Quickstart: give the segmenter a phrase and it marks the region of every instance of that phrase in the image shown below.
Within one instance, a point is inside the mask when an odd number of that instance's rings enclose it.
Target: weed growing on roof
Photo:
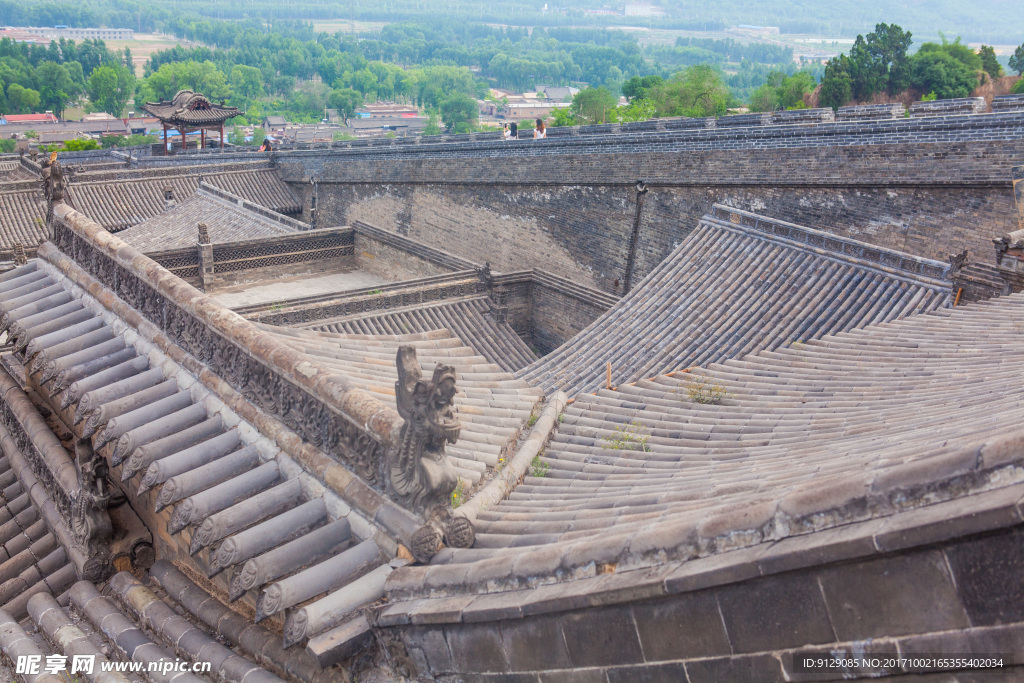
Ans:
[[[719,404],[723,399],[728,398],[728,393],[724,386],[714,381],[711,377],[691,375],[683,387],[690,401],[701,404]]]
[[[541,460],[540,454],[536,454],[531,461],[530,476],[537,477],[546,477],[550,468],[549,464]]]
[[[615,429],[611,435],[602,437],[602,448],[620,450],[626,450],[646,452],[651,452],[647,442],[650,436],[646,426],[640,421],[635,419]]]
[[[465,502],[465,484],[461,477],[458,480],[458,484],[452,493],[451,500],[452,507],[456,508]]]

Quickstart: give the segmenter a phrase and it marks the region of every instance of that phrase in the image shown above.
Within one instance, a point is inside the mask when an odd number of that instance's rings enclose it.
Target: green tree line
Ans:
[[[858,35],[848,54],[842,54],[828,61],[823,75],[819,100],[822,105],[837,108],[853,101],[866,101],[878,94],[893,96],[909,89],[915,89],[930,99],[945,99],[969,96],[974,89],[987,80],[1002,77],[1003,70],[991,46],[983,45],[977,51],[962,43],[959,37],[950,42],[943,35],[940,42],[924,42],[913,55],[909,53],[913,35],[896,24],[879,23],[867,36]],[[1016,52],[1024,62],[1024,44]],[[1024,66],[1011,58],[1012,65]]]
[[[130,67],[132,55],[127,50],[122,53],[110,51],[101,40],[85,40],[78,44],[61,39],[46,46],[15,42],[6,37],[0,40],[0,113],[21,114],[50,110],[57,116],[63,116],[66,107],[87,95],[95,109],[119,116],[135,90],[135,77]]]

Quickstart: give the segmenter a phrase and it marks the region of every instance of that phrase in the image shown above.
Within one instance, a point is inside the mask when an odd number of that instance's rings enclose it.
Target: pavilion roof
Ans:
[[[240,113],[237,108],[212,103],[204,95],[188,90],[182,90],[177,92],[173,99],[169,101],[153,102],[144,104],[143,108],[162,122],[178,126],[188,127],[219,125]]]

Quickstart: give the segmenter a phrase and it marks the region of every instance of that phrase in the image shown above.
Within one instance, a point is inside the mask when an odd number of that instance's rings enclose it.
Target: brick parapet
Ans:
[[[951,264],[879,247],[875,245],[775,219],[769,218],[731,207],[715,204],[707,219],[730,229],[739,229],[749,233],[770,235],[778,241],[795,245],[803,249],[837,258],[864,268],[870,268],[907,281],[945,288],[949,286]]]
[[[127,168],[123,166],[113,169],[91,172],[87,166],[85,171],[80,172],[75,175],[75,182],[84,183],[149,179],[172,175],[200,175],[213,172],[220,174],[225,173],[249,172],[273,168],[269,160],[264,159],[244,160],[246,159],[230,160],[226,163],[219,159],[216,167],[212,169],[207,165],[190,163],[186,165],[164,166],[152,168]]]
[[[268,277],[275,277],[321,271],[337,266],[351,266],[354,252],[353,231],[347,228],[328,228],[275,237],[222,243],[210,246],[214,277],[212,284],[217,287]],[[192,247],[181,248],[148,253],[149,257],[179,277],[194,285],[199,283],[201,274],[196,249]]]
[[[379,312],[434,302],[459,299],[480,294],[484,289],[474,271],[459,271],[450,275],[406,281],[387,285],[313,297],[305,300],[291,300],[287,302],[262,304],[237,310],[240,314],[266,324],[301,327],[306,326],[317,326],[354,316],[361,316],[373,311]]]
[[[827,148],[922,145],[940,143],[944,145],[974,143],[1021,141],[1024,137],[1024,111],[981,115],[862,121],[837,121],[797,126],[791,125],[743,126],[732,128],[693,128],[678,130],[631,132],[610,132],[598,135],[557,136],[539,143],[532,141],[473,140],[358,146],[279,152],[275,157],[286,179],[292,181],[314,177],[321,183],[358,177],[360,168],[345,169],[352,158],[393,162],[410,160],[423,161],[434,159],[496,159],[531,158],[566,155],[706,152],[710,151]],[[944,183],[974,182],[984,180],[1005,182],[1005,177],[976,178],[941,175],[932,160],[930,181]],[[461,182],[459,168],[453,167],[447,176],[432,176],[433,181]],[[491,174],[477,175],[476,180],[500,180],[506,169],[499,166]],[[401,181],[403,174],[378,176],[377,182]],[[539,182],[559,182],[559,177],[540,174]],[[614,179],[615,167],[607,167],[604,173]],[[624,182],[635,182],[639,177],[631,176]],[[528,178],[516,177],[515,182],[523,182]],[[843,168],[838,164],[834,169],[841,172]],[[339,165],[326,164],[335,159]]]

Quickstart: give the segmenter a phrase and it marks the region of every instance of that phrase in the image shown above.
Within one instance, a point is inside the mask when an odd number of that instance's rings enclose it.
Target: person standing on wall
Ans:
[[[543,119],[539,118],[536,121],[536,127],[534,131],[534,139],[546,139],[546,127],[544,123]]]

